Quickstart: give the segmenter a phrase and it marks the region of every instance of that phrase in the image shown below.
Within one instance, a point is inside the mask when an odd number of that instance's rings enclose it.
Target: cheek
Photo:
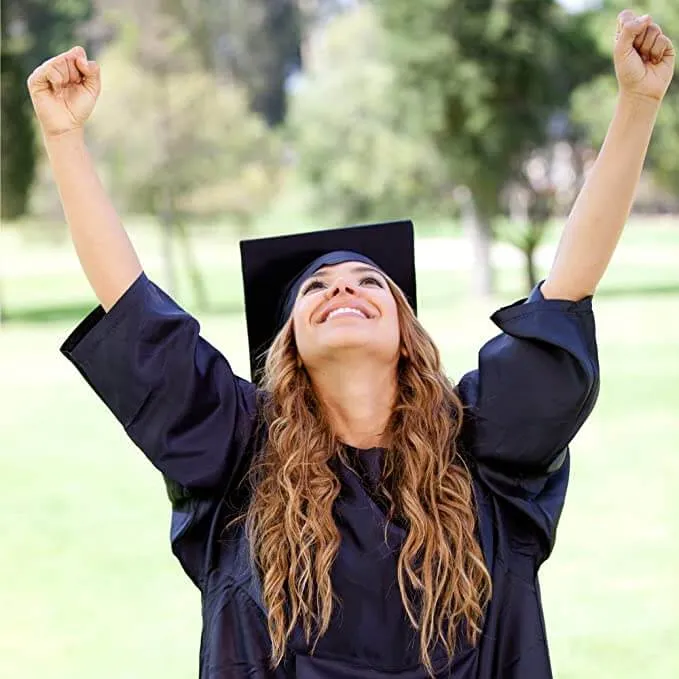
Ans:
[[[310,340],[309,335],[309,331],[302,314],[298,309],[293,312],[293,334],[298,353],[303,361],[305,355],[308,351],[309,344]]]
[[[389,333],[391,341],[400,345],[401,341],[400,325],[398,315],[398,313],[395,301],[391,300],[391,302],[384,307],[386,324],[385,325],[385,330]]]

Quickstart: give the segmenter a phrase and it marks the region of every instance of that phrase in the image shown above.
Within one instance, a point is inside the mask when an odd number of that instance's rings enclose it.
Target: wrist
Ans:
[[[628,92],[621,90],[618,94],[616,105],[616,112],[621,112],[629,116],[642,119],[655,119],[660,108],[662,100],[643,94]]]
[[[73,144],[80,143],[84,144],[85,139],[83,127],[78,127],[69,130],[57,132],[48,133],[42,130],[42,134],[45,144],[49,146],[55,146],[65,144],[71,145]]]

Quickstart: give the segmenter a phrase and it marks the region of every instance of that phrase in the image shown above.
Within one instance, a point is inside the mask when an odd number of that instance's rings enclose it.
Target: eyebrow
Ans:
[[[372,266],[366,265],[357,265],[351,269],[351,273],[365,273],[369,272],[377,274],[384,278],[384,274],[380,271]],[[329,272],[327,267],[324,267],[310,277],[311,278],[322,277],[326,277]]]

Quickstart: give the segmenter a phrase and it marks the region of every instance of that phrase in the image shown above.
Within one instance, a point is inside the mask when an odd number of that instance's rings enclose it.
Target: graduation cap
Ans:
[[[254,380],[263,364],[263,356],[288,317],[300,286],[309,277],[323,267],[355,260],[370,264],[381,270],[399,286],[416,313],[416,289],[413,223],[409,220],[405,220],[280,236],[241,240],[240,246],[251,373]]]

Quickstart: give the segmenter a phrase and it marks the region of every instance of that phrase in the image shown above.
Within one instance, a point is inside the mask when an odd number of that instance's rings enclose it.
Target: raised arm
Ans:
[[[541,289],[544,297],[576,301],[593,294],[605,272],[629,215],[658,111],[673,74],[675,53],[671,42],[649,16],[637,17],[628,9],[619,15],[614,57],[619,93],[614,115],[601,150],[590,174],[572,209],[560,241],[552,268]]]
[[[99,94],[101,85],[99,69],[95,62],[89,61],[82,46],[74,48],[47,61],[37,68],[28,79],[28,88],[41,129],[44,142],[76,251],[84,271],[103,308],[108,311],[142,272],[141,264],[125,230],[101,183],[85,143],[83,126],[93,109]]]
[[[242,477],[249,461],[249,446],[256,419],[256,394],[254,385],[237,377],[222,354],[201,336],[198,322],[146,276],[134,249],[102,185],[84,143],[83,126],[94,107],[100,88],[99,70],[79,46],[42,64],[29,78],[28,85],[41,128],[67,220],[80,261],[100,303],[71,333],[60,348],[123,426],[126,432],[172,485],[186,491],[222,493]]]

